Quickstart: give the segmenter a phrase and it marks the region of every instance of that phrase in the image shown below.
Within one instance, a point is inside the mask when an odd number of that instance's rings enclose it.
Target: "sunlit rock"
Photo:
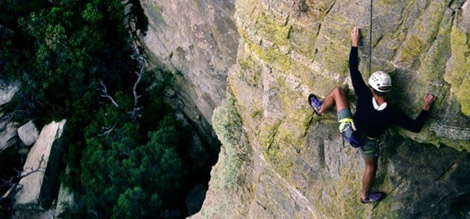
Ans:
[[[35,125],[32,121],[29,121],[29,122],[25,124],[18,128],[18,135],[21,140],[24,144],[28,146],[33,144],[37,139],[38,137],[38,131]]]
[[[207,195],[202,210],[195,216],[205,218],[464,218],[470,216],[470,187],[468,183],[470,176],[470,131],[469,66],[470,42],[467,28],[469,0],[423,1],[374,1],[373,26],[370,30],[370,1],[280,0],[236,0],[234,19],[240,37],[236,65],[231,68],[227,81],[227,99],[214,113],[212,123],[219,139],[223,144],[218,162],[212,171]],[[306,101],[308,94],[313,93],[323,97],[336,86],[349,88],[348,96],[354,110],[355,100],[348,71],[348,59],[350,48],[350,32],[355,25],[361,28],[363,42],[359,48],[360,70],[366,79],[372,71],[383,70],[391,74],[394,86],[389,101],[414,119],[421,109],[423,96],[431,92],[439,97],[422,132],[414,134],[399,128],[391,128],[382,138],[383,144],[376,181],[372,189],[389,194],[379,205],[362,205],[359,200],[364,164],[357,150],[342,142],[334,108],[320,117],[313,114]],[[369,55],[369,45],[372,45],[372,60]],[[371,70],[367,68],[371,59]]]
[[[54,191],[57,191],[59,186],[58,181],[58,165],[60,162],[60,154],[62,145],[59,140],[62,134],[65,122],[65,120],[58,122],[53,122],[43,127],[37,141],[31,149],[23,168],[22,177],[19,183],[20,190],[16,193],[14,205],[16,209],[47,209],[55,197]]]

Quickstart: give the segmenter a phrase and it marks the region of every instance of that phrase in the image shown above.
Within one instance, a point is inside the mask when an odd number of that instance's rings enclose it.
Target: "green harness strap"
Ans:
[[[352,118],[346,118],[342,119],[338,121],[340,124],[339,128],[340,132],[344,132],[345,131],[344,129],[347,124],[350,124],[353,130],[354,131],[358,130],[357,129]],[[377,138],[373,138],[368,136],[365,136],[366,139],[371,140],[377,140]]]
[[[343,132],[344,131],[344,127],[348,124],[350,124],[354,132],[355,131],[357,130],[353,120],[352,118],[345,118],[340,120],[339,119],[340,124],[339,128],[340,132]]]

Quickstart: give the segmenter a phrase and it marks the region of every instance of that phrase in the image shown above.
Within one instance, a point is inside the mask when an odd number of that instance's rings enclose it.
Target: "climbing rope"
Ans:
[[[369,39],[369,61],[368,65],[369,75],[373,72],[371,72],[372,58],[372,28],[373,22],[372,24],[373,12],[373,0],[370,0],[370,22]]]

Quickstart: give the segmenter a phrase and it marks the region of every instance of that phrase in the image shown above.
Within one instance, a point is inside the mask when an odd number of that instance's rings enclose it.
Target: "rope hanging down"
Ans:
[[[369,75],[373,72],[371,72],[372,58],[372,28],[373,22],[372,24],[373,12],[373,0],[370,0],[370,22],[369,39],[369,61],[368,65]]]

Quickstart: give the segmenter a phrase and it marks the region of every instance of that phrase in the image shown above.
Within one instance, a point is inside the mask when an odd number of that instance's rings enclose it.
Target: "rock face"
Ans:
[[[18,135],[21,140],[24,144],[28,146],[33,144],[37,139],[38,137],[38,131],[36,127],[33,122],[34,121],[29,121],[29,122],[25,124],[18,128]]]
[[[63,131],[65,120],[58,122],[53,122],[42,129],[38,139],[29,153],[23,169],[22,177],[19,183],[22,188],[15,196],[15,202],[14,204],[16,209],[47,209],[51,203],[54,195],[53,191],[58,189],[58,176],[60,157],[61,145],[59,140]]]
[[[55,211],[55,218],[67,218],[66,212],[67,213],[74,213],[78,212],[79,207],[76,201],[74,193],[68,188],[64,186],[66,185],[61,184],[59,192],[57,199],[57,205]]]
[[[14,95],[18,92],[19,88],[19,85],[15,83],[9,84],[6,83],[0,80],[0,106],[1,106],[9,102],[10,102]]]
[[[13,122],[11,122],[9,118],[0,118],[0,120],[4,120],[5,121],[0,121],[0,152],[9,147],[13,145],[17,142],[17,125]]]
[[[217,165],[212,170],[208,193],[202,209],[196,218],[453,218],[470,217],[470,153],[470,101],[469,97],[470,83],[470,31],[469,26],[470,0],[452,0],[374,1],[372,36],[372,71],[381,70],[391,73],[394,85],[390,101],[412,117],[417,116],[425,93],[432,92],[439,97],[430,113],[430,117],[421,134],[413,134],[398,128],[391,129],[384,135],[378,173],[373,189],[386,192],[388,197],[377,205],[363,205],[358,202],[364,165],[358,152],[347,144],[343,145],[336,120],[336,113],[332,110],[321,117],[313,116],[305,100],[309,93],[315,93],[323,97],[335,86],[351,87],[347,63],[350,46],[350,32],[353,26],[361,26],[363,38],[359,51],[361,60],[360,70],[368,77],[369,47],[369,1],[281,0],[237,0],[234,20],[240,37],[236,64],[229,73],[227,81],[227,98],[214,113],[212,123],[219,139],[223,144]],[[353,91],[349,91],[350,101],[354,103]],[[172,24],[167,17],[163,25]],[[177,7],[179,1],[170,1]]]
[[[13,97],[19,89],[18,85],[14,83],[10,84],[5,83],[0,80],[0,152],[16,143],[17,141],[17,124],[11,121],[11,116],[4,114],[2,107],[6,104],[11,101]]]
[[[175,1],[142,0],[142,5],[149,20],[149,29],[144,39],[151,56],[151,61],[172,71],[177,72],[174,95],[170,96],[170,102],[173,107],[183,112],[193,121],[195,126],[205,135],[207,139],[214,138],[212,130],[210,126],[213,109],[220,104],[225,95],[228,70],[235,64],[238,45],[238,36],[233,19],[234,5],[234,0]]]

